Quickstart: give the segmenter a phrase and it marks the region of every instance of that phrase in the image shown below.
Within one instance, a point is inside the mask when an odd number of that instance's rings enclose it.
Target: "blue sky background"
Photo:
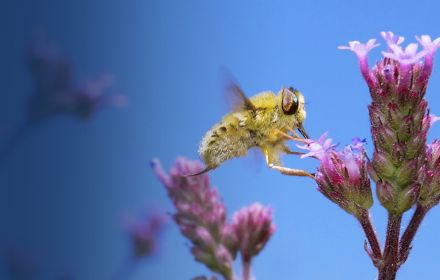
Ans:
[[[67,1],[9,1],[0,11],[2,41],[0,55],[1,98],[0,107],[0,144],[4,141],[25,118],[27,97],[33,92],[33,84],[26,62],[26,51],[36,30],[44,30],[73,62],[76,79],[104,71],[113,73],[117,79],[117,88],[131,100],[126,108],[102,110],[91,122],[82,122],[72,117],[57,117],[33,128],[0,167],[0,248],[14,242],[37,258],[43,274],[39,279],[49,279],[67,270],[77,279],[111,279],[130,253],[128,241],[121,226],[122,215],[158,209],[170,212],[173,208],[163,189],[149,167],[150,158],[159,157],[167,170],[179,154],[196,159],[198,144],[205,132],[228,111],[223,98],[220,70],[223,65],[230,70],[249,96],[264,90],[278,91],[282,86],[293,85],[302,91],[306,98],[308,114],[305,126],[311,136],[318,137],[327,130],[335,141],[346,145],[354,136],[367,137],[371,153],[367,108],[370,98],[353,54],[336,49],[350,40],[379,39],[379,31],[391,30],[413,42],[414,35],[429,34],[440,37],[439,5],[434,1],[250,1],[89,1],[85,0]],[[266,168],[262,156],[231,160],[210,173],[213,185],[217,186],[230,213],[256,201],[273,206],[277,232],[254,262],[253,272],[257,279],[333,279],[338,280],[375,279],[377,273],[363,249],[364,235],[355,220],[319,194],[310,179],[287,177]],[[207,272],[204,266],[193,261],[187,243],[174,224],[170,223],[160,241],[160,249],[155,257],[139,263],[125,279],[187,279]],[[435,279],[440,258],[438,247],[440,211],[435,208],[426,218],[416,238],[410,258],[400,271],[399,279]],[[437,57],[427,96],[432,112],[440,114],[440,75]],[[386,223],[385,211],[376,203],[371,211],[382,242]],[[283,161],[288,166],[314,170],[316,161],[287,157]],[[440,127],[436,126],[430,131],[430,141],[440,135]],[[380,50],[376,49],[370,55],[370,63],[380,59]],[[5,277],[4,266],[0,271],[0,278]]]

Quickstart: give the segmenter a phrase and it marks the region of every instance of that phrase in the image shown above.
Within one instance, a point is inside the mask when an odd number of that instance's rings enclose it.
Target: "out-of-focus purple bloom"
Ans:
[[[420,192],[420,196],[418,202],[420,204],[428,209],[438,204],[440,200],[440,140],[435,140],[434,142],[426,147],[426,152],[425,177],[422,184]]]
[[[217,191],[211,188],[208,175],[204,174],[197,176],[187,176],[187,174],[194,174],[204,169],[203,166],[199,161],[190,161],[180,157],[168,174],[164,172],[159,162],[155,159],[152,164],[155,172],[165,187],[177,211],[173,216],[183,235],[187,237],[192,243],[191,251],[197,261],[201,262],[208,266],[212,271],[219,273],[226,279],[232,279],[233,275],[232,262],[236,255],[236,250],[235,239],[226,222],[226,211],[224,206]]]
[[[103,75],[88,80],[79,86],[75,85],[71,63],[53,43],[41,36],[35,40],[29,51],[29,66],[35,82],[35,94],[30,98],[29,109],[29,122],[36,122],[47,117],[62,114],[73,114],[82,119],[88,119],[100,107],[104,105],[120,105],[115,100],[122,100],[120,94],[106,94],[114,84],[114,79],[109,75]]]
[[[269,207],[264,207],[259,203],[255,203],[250,206],[243,208],[235,213],[233,216],[232,227],[238,242],[238,247],[244,261],[248,262],[262,250],[274,232],[275,230],[275,226],[272,221],[272,209]]]
[[[306,141],[308,142],[304,145],[298,145],[296,146],[302,149],[304,149],[309,151],[308,153],[301,155],[301,158],[312,157],[319,158],[317,159],[322,159],[327,153],[330,149],[334,148],[338,144],[332,144],[332,140],[331,138],[327,138],[328,132],[324,132],[321,136],[317,141],[309,140]]]
[[[5,251],[5,255],[3,260],[4,266],[11,280],[25,280],[32,279],[36,278],[39,273],[39,264],[36,257],[30,254],[22,249],[12,246]]]
[[[135,259],[138,259],[152,255],[157,249],[157,245],[159,237],[164,225],[165,221],[165,217],[160,214],[155,214],[145,218],[141,219],[137,219],[131,218],[126,220],[126,229],[131,241],[133,249],[133,252]]]
[[[359,217],[361,210],[369,209],[372,205],[373,201],[371,191],[370,182],[367,171],[367,161],[363,145],[363,141],[358,138],[354,138],[353,144],[346,147],[341,151],[336,151],[332,145],[328,144],[326,149],[322,149],[319,157],[314,156],[320,160],[320,164],[315,175],[315,179],[318,184],[319,191],[336,204],[349,213]],[[311,140],[309,144],[300,148],[311,150],[312,144],[326,143],[328,139],[324,139],[328,134],[324,134],[318,141]]]

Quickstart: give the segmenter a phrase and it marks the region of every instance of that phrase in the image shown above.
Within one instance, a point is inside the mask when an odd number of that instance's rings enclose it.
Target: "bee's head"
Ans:
[[[281,96],[280,100],[281,104],[281,109],[283,114],[290,119],[293,119],[294,121],[293,125],[298,128],[305,138],[309,138],[307,134],[302,126],[302,124],[306,117],[306,113],[304,105],[305,101],[303,95],[297,90],[292,87],[287,88],[283,88],[281,91]]]

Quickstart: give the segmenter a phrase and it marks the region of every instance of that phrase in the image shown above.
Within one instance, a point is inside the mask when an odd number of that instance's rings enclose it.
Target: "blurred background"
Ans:
[[[335,1],[177,1],[161,0],[137,1],[87,0],[67,1],[44,0],[40,1],[6,1],[0,12],[2,41],[0,55],[1,98],[0,109],[0,279],[186,279],[209,272],[204,266],[193,261],[188,244],[171,220],[162,220],[149,256],[134,263],[130,237],[127,230],[134,220],[174,211],[164,189],[151,170],[148,162],[157,156],[167,170],[179,154],[196,159],[199,141],[206,131],[226,113],[220,69],[226,66],[249,96],[264,90],[278,91],[282,86],[296,86],[306,97],[308,114],[305,127],[314,139],[327,130],[334,141],[346,145],[356,136],[367,138],[370,154],[372,149],[367,110],[370,98],[354,55],[336,49],[351,40],[379,39],[379,31],[390,30],[414,42],[414,35],[429,34],[435,38],[440,36],[439,6],[433,1]],[[257,279],[375,279],[376,271],[363,249],[364,235],[356,221],[318,193],[312,180],[284,176],[267,168],[261,155],[252,152],[246,158],[231,160],[210,173],[212,182],[219,190],[230,213],[256,201],[273,206],[277,231],[254,263],[253,272]],[[434,279],[440,257],[435,243],[440,233],[440,212],[435,208],[426,218],[416,238],[410,258],[400,271],[399,279]],[[435,65],[426,98],[433,113],[440,114],[440,73]],[[376,203],[372,208],[373,219],[383,242],[386,222],[385,211]],[[316,160],[284,157],[284,165],[314,171]],[[370,64],[381,58],[379,47],[370,54]],[[440,136],[440,125],[430,131],[429,141]]]

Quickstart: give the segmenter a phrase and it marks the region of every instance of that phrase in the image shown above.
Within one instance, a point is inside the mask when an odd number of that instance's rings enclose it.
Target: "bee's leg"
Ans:
[[[314,179],[315,179],[315,175],[306,171],[298,169],[289,168],[275,165],[273,164],[269,164],[269,167],[273,169],[277,170],[281,173],[286,175],[293,176],[308,177]]]
[[[290,127],[288,126],[286,126],[286,129],[290,132],[292,133],[295,138],[301,138],[297,133],[297,132]]]
[[[275,164],[274,161],[273,157],[271,154],[271,150],[266,148],[262,149],[267,165],[271,168],[277,170],[281,173],[286,175],[295,176],[309,177],[313,179],[315,178],[314,175],[306,171],[298,169],[293,169],[280,166]]]
[[[286,146],[282,146],[284,147],[282,149],[284,153],[289,154],[297,155],[301,155],[306,154],[302,152],[292,151]]]
[[[288,134],[278,129],[275,129],[274,132],[275,133],[284,137],[291,140],[299,142],[307,143],[307,141],[299,137],[295,137]],[[297,134],[296,136],[298,136]]]

